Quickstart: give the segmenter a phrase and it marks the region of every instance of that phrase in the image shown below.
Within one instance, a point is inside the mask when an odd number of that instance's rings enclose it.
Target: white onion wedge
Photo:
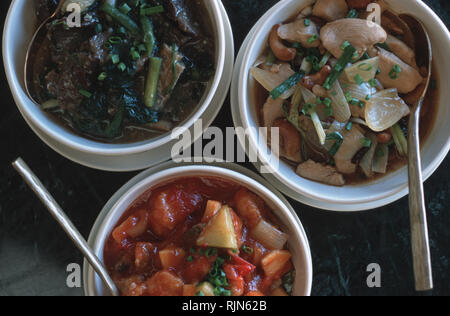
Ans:
[[[336,81],[332,86],[328,94],[328,95],[332,102],[331,107],[333,111],[333,115],[337,121],[342,122],[340,123],[346,122],[350,119],[351,115],[351,111],[347,100],[341,87],[340,81]]]
[[[376,132],[381,132],[391,127],[399,121],[402,117],[409,115],[410,110],[407,104],[400,98],[396,89],[387,89],[379,92],[373,95],[370,101],[366,103],[365,110],[365,119],[369,128]]]
[[[272,250],[278,250],[283,249],[285,245],[288,240],[288,235],[282,232],[269,223],[263,220],[261,220],[255,228],[251,232],[252,237],[256,240],[261,243],[268,248]]]

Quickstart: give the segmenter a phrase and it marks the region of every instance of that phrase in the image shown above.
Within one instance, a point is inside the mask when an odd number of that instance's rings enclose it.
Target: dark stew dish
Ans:
[[[292,294],[295,272],[287,245],[288,235],[282,232],[273,215],[263,200],[245,188],[230,182],[215,178],[185,178],[150,190],[133,203],[112,232],[106,243],[104,251],[104,263],[123,296],[285,296]]]
[[[215,41],[209,16],[202,0],[60,0],[65,2],[59,18],[47,25],[48,33],[38,50],[32,76],[35,97],[41,104],[43,109],[50,113],[62,123],[81,135],[104,142],[127,143],[145,140],[170,131],[185,120],[195,109],[202,98],[208,83],[215,73]],[[41,23],[57,8],[58,0],[35,0],[37,4],[37,16]],[[81,27],[69,27],[68,20],[69,12],[64,13],[69,3],[79,4],[82,10]]]
[[[416,103],[424,88],[424,80],[428,72],[428,61],[421,60],[414,33],[402,19],[388,8],[382,0],[317,0],[313,5],[304,9],[289,21],[273,26],[268,40],[268,49],[251,71],[252,76],[259,84],[256,91],[257,109],[260,114],[261,126],[278,127],[280,132],[281,157],[296,168],[297,175],[311,180],[331,185],[340,186],[377,179],[406,164],[408,118],[411,106]],[[424,106],[421,130],[422,143],[432,128],[438,104],[437,82],[433,79]],[[375,3],[381,7],[381,25],[368,20],[367,5]]]

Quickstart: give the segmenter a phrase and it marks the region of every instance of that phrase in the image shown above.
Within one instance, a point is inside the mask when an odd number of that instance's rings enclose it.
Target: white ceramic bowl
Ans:
[[[283,186],[289,187],[300,200],[305,198],[317,201],[316,205],[323,208],[340,211],[357,210],[379,207],[393,201],[393,196],[397,199],[405,196],[408,192],[407,171],[405,167],[379,180],[362,185],[339,187],[333,187],[305,179],[297,175],[294,169],[281,161],[279,168],[271,168],[272,174]],[[446,69],[450,69],[450,35],[445,25],[433,11],[421,1],[413,0],[385,0],[395,12],[412,14],[423,21],[430,35],[433,47],[434,61],[439,70],[440,97],[437,118],[427,142],[422,149],[423,172],[424,178],[428,179],[446,157],[450,148],[450,114],[449,110],[450,102],[450,92],[447,88],[450,76]],[[285,21],[305,7],[314,2],[313,0],[282,0],[263,16],[244,50],[242,62],[239,66],[238,90],[237,94],[239,106],[239,118],[244,128],[249,128],[249,146],[254,149],[259,148],[259,158],[263,164],[267,164],[275,158],[265,144],[261,149],[261,144],[267,142],[258,142],[257,128],[259,124],[258,115],[256,111],[254,93],[256,82],[250,74],[251,68],[266,48],[269,33],[273,25]]]
[[[106,144],[98,142],[79,136],[54,122],[33,102],[29,98],[24,89],[24,67],[25,55],[30,41],[36,29],[36,19],[33,1],[25,0],[13,0],[9,10],[4,29],[3,40],[3,59],[8,81],[15,101],[20,111],[27,121],[31,123],[53,140],[77,151],[100,156],[120,156],[124,157],[157,149],[171,141],[172,137],[176,138],[180,135],[168,133],[156,138],[140,142],[128,144]],[[183,122],[183,127],[190,128],[204,113],[213,99],[223,75],[226,46],[223,17],[221,13],[219,0],[204,0],[206,8],[210,16],[216,41],[216,72],[196,110]]]
[[[107,205],[94,226],[89,239],[89,243],[97,256],[102,260],[105,242],[124,213],[133,202],[148,190],[173,180],[188,177],[213,177],[228,180],[244,186],[262,198],[274,212],[285,232],[290,235],[288,245],[293,257],[293,262],[297,272],[294,287],[294,294],[300,296],[309,296],[311,292],[312,280],[312,260],[308,241],[301,223],[289,203],[263,180],[259,181],[257,176],[235,165],[236,170],[241,170],[243,173],[226,168],[209,165],[194,165],[196,164],[178,166],[171,163],[144,172],[131,181],[117,193]],[[90,296],[97,296],[108,295],[101,281],[90,266],[85,262],[84,277],[85,295]]]

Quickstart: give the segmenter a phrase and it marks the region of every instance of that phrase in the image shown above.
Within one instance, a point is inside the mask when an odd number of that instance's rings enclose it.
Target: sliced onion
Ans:
[[[282,232],[269,223],[262,219],[255,228],[251,232],[251,236],[268,248],[274,250],[278,250],[283,249],[285,245],[288,240],[288,235]]]
[[[376,150],[373,164],[372,169],[373,172],[385,174],[387,170],[388,161],[389,157],[389,148],[390,147],[385,144],[379,144]]]
[[[251,72],[254,77],[266,90],[270,92],[282,84],[293,75],[295,74],[290,65],[284,63],[283,65],[282,63],[278,72],[274,72],[255,67],[252,68]],[[281,98],[285,100],[289,98],[295,91],[296,87],[295,86],[290,89],[282,94]]]
[[[363,157],[360,163],[360,166],[365,175],[369,178],[373,177],[372,165],[373,167],[373,162],[378,142],[376,135],[372,134],[368,136],[371,141],[372,141],[370,149],[368,151]]]
[[[372,96],[371,100],[365,104],[365,117],[368,127],[376,132],[381,132],[391,127],[395,124],[402,118],[410,113],[410,109],[407,105],[398,95],[397,89],[387,89],[379,92]]]
[[[370,80],[375,78],[379,65],[379,56],[373,58],[361,61],[352,65],[344,70],[348,80],[353,83],[356,83],[355,77],[359,76],[364,82],[368,82]]]
[[[369,101],[376,92],[377,92],[376,88],[372,87],[368,84],[364,83],[360,85],[356,84],[348,83],[343,85],[343,90],[346,92],[350,93],[351,97],[356,99],[360,101],[367,102],[368,96],[370,97]]]
[[[332,102],[331,105],[333,111],[333,115],[337,121],[341,122],[346,122],[350,119],[351,115],[351,111],[347,100],[345,96],[340,83],[337,80],[332,86],[328,94]]]

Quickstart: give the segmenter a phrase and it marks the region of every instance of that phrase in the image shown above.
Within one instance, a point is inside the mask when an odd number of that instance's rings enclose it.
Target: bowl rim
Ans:
[[[145,191],[176,179],[186,177],[186,173],[212,177],[224,178],[246,186],[265,200],[278,207],[277,212],[283,220],[293,227],[295,231],[290,231],[300,241],[300,245],[289,245],[298,249],[303,259],[301,263],[304,267],[304,283],[305,289],[303,295],[311,295],[313,276],[313,266],[310,245],[302,223],[294,210],[288,201],[270,185],[266,186],[265,180],[256,175],[250,178],[252,172],[240,166],[234,164],[230,170],[229,166],[222,167],[220,163],[208,165],[194,163],[178,164],[167,162],[165,168],[161,167],[153,173],[149,170],[143,172],[131,180],[115,194],[107,204],[92,229],[89,239],[89,243],[96,255],[103,261],[104,244],[118,220],[124,213],[130,204],[129,200],[135,200]],[[96,275],[85,259],[83,271],[85,295],[91,295],[96,294]],[[113,202],[109,208],[109,202]],[[239,171],[244,170],[245,174]]]
[[[272,7],[260,20],[261,23],[257,26],[243,54],[243,59],[239,71],[237,97],[238,95],[239,111],[243,127],[248,130],[249,147],[258,148],[258,140],[257,129],[249,123],[249,119],[252,115],[250,112],[250,106],[247,101],[248,94],[250,90],[249,84],[250,78],[249,70],[255,61],[250,59],[252,52],[261,45],[256,43],[262,38],[267,38],[269,35],[263,32],[269,23],[272,24],[272,20],[288,7],[299,3],[297,0],[282,0]],[[366,197],[354,197],[350,199],[337,195],[333,196],[322,194],[316,190],[310,190],[308,184],[313,183],[327,189],[335,188],[325,184],[321,184],[311,180],[297,176],[301,179],[289,177],[279,171],[270,163],[273,158],[271,150],[258,150],[258,158],[281,183],[292,188],[300,194],[311,199],[341,205],[349,204],[356,205],[369,203],[385,199],[400,194],[404,192],[408,193],[408,181],[390,190]],[[445,158],[450,150],[450,136],[445,144],[429,165],[423,169],[424,181],[428,179],[436,170]],[[446,33],[447,42],[450,43],[450,33],[448,29],[434,11],[421,1],[415,0],[414,2],[428,15],[438,24],[440,29]],[[403,167],[389,175],[373,182],[364,185],[368,185],[385,181],[388,177],[404,173],[407,167]],[[305,2],[313,2],[310,0],[305,0]],[[357,185],[354,187],[363,187]],[[345,186],[348,188],[352,186]]]
[[[85,153],[107,156],[119,156],[142,153],[159,147],[179,137],[198,120],[210,105],[216,93],[224,72],[226,52],[226,41],[224,27],[224,23],[219,5],[218,0],[211,0],[211,22],[215,25],[216,49],[216,70],[215,75],[209,84],[207,90],[203,97],[203,102],[198,104],[196,110],[185,120],[183,124],[164,134],[156,138],[128,144],[108,144],[100,142],[78,135],[70,130],[64,129],[49,119],[44,120],[36,119],[30,106],[37,106],[28,96],[15,70],[12,56],[14,52],[10,48],[9,42],[14,41],[10,30],[14,28],[15,22],[11,19],[17,8],[24,0],[13,0],[9,8],[5,21],[2,40],[3,46],[2,50],[4,66],[8,83],[15,102],[22,115],[25,116],[45,133],[45,134],[66,146]],[[62,133],[55,132],[54,128],[59,128]]]

